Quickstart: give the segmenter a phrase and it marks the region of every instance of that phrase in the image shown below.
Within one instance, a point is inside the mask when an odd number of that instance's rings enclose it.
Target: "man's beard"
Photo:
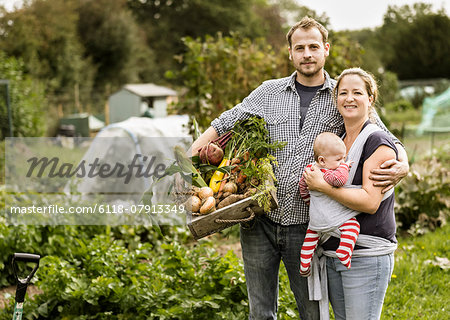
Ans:
[[[319,66],[317,62],[315,62],[315,68],[311,70],[306,71],[306,72],[302,70],[301,65],[302,67],[301,63],[298,68],[296,68],[298,72],[302,75],[306,77],[312,77],[316,75],[322,70],[323,66]]]

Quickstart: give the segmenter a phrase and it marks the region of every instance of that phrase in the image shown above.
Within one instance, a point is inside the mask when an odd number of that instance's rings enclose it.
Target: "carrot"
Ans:
[[[237,184],[240,185],[244,183],[247,177],[242,171],[239,171],[236,181]]]
[[[238,172],[240,170],[241,170],[242,165],[236,165],[236,167],[234,167],[231,171],[232,174],[234,174]]]
[[[234,166],[231,171],[232,174],[236,173],[240,168],[243,165],[240,165],[241,160],[238,158],[233,158],[231,161],[230,165],[233,166]]]
[[[233,158],[231,161],[231,165],[235,165],[240,163],[242,161],[238,158]]]

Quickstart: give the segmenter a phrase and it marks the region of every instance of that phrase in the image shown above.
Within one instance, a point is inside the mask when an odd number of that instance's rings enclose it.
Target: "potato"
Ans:
[[[244,195],[234,194],[232,194],[222,200],[218,205],[218,209],[220,209],[222,208],[230,205],[245,198]]]

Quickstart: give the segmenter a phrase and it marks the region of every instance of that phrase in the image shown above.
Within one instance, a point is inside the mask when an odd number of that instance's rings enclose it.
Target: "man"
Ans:
[[[308,206],[302,200],[299,193],[298,182],[304,167],[313,160],[313,141],[318,134],[327,131],[340,135],[344,132],[343,121],[333,102],[332,93],[335,83],[323,68],[331,46],[327,41],[328,31],[313,19],[306,17],[291,28],[287,35],[289,58],[296,70],[290,77],[266,81],[235,107],[225,112],[211,123],[211,127],[193,143],[192,150],[197,150],[202,146],[232,128],[236,121],[245,119],[255,115],[265,119],[272,140],[289,142],[286,146],[275,154],[279,165],[274,169],[278,184],[277,194],[279,202],[279,208],[253,220],[249,226],[241,226],[241,242],[250,308],[249,319],[276,319],[278,291],[278,273],[281,260],[283,261],[289,277],[290,285],[295,297],[301,319],[319,319],[318,302],[308,300],[307,279],[300,276],[300,253],[309,220]],[[408,172],[407,155],[400,144],[399,161],[392,161],[382,164],[373,177],[378,185],[386,186],[384,192],[395,185]],[[378,118],[379,125],[386,129]]]

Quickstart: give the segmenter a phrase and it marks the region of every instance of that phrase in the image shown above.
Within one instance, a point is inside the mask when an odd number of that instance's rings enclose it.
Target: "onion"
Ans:
[[[215,206],[216,202],[214,197],[210,196],[212,197],[208,197],[203,204],[200,209],[200,214],[207,214],[212,212],[215,210]]]
[[[198,193],[198,197],[203,201],[205,201],[208,197],[212,197],[214,194],[213,190],[209,187],[201,187]]]
[[[228,182],[224,185],[223,190],[224,193],[228,192],[232,194],[236,193],[238,189],[237,185],[233,182]]]
[[[185,205],[186,209],[192,213],[196,213],[199,212],[202,202],[197,196],[191,196],[185,203]]]

